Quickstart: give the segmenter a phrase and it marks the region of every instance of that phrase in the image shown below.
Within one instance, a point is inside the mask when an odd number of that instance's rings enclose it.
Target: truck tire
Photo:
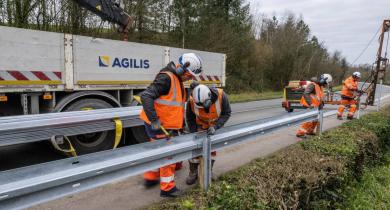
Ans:
[[[140,143],[144,143],[149,141],[149,138],[146,133],[144,126],[143,125],[141,126],[132,127],[131,129],[131,132],[133,136],[134,141],[135,144]],[[131,106],[142,106],[137,101],[133,100],[131,104]],[[142,93],[142,92],[138,94],[139,95],[143,94]]]
[[[112,149],[115,143],[115,131],[114,130],[110,131],[107,131],[88,134],[79,135],[75,136],[70,136],[68,137],[72,144],[78,155],[81,155],[100,151]],[[85,109],[96,109],[113,108],[113,106],[103,100],[99,99],[83,99],[76,101],[67,107],[62,111],[79,111]]]

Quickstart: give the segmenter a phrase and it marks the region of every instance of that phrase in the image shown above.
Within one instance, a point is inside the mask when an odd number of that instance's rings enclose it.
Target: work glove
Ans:
[[[159,120],[154,120],[156,121],[151,122],[151,129],[154,131],[160,131],[161,129],[161,124]]]
[[[321,102],[321,103],[318,108],[320,110],[322,110],[323,109],[325,104],[323,103],[325,102]]]
[[[207,130],[207,134],[210,135],[214,135],[216,131],[216,128],[213,126],[209,127]]]

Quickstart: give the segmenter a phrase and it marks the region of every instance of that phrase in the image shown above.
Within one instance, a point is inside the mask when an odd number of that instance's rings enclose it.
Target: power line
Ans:
[[[351,65],[355,64],[355,63],[359,58],[360,60],[360,58],[365,52],[372,43],[375,38],[375,36],[376,38],[381,28],[380,26],[375,34],[364,49],[362,51],[357,58],[353,61]]]

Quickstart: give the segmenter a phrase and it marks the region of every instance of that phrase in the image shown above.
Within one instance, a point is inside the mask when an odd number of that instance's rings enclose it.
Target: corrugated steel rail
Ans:
[[[115,150],[107,151],[71,158],[0,172],[0,209],[20,209],[86,190],[142,173],[149,170],[202,155],[206,163],[205,178],[204,183],[209,184],[211,180],[210,165],[210,151],[219,150],[241,142],[255,139],[260,136],[278,129],[305,121],[316,119],[335,114],[335,111],[325,113],[317,111],[309,111],[291,114],[280,118],[264,121],[264,120],[245,123],[222,130],[215,135],[208,137],[203,133],[185,135],[174,138],[168,141],[157,141],[120,148]],[[35,116],[24,116],[17,118],[0,119],[0,134],[9,133],[11,137],[19,138],[18,143],[22,143],[22,135],[16,135],[17,131],[23,133],[24,143],[52,135],[52,133],[44,134],[48,129],[66,127],[69,132],[81,133],[74,131],[75,127],[98,123],[108,123],[111,119],[116,118],[133,120],[136,114],[138,118],[139,108],[125,109],[119,109],[115,112],[107,110],[97,110],[89,112],[65,113],[46,114],[38,121]],[[37,138],[34,134],[34,130],[42,131]],[[17,127],[9,126],[5,128],[1,126],[10,123]],[[21,122],[33,122],[26,125],[18,124]],[[91,131],[83,127],[83,132]],[[65,131],[63,135],[69,135]],[[1,140],[3,146],[4,138]]]

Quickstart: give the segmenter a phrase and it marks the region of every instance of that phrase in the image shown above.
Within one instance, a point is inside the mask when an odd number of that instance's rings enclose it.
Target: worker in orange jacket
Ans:
[[[187,105],[186,110],[186,121],[191,133],[199,131],[207,131],[207,135],[214,135],[217,129],[222,128],[229,119],[231,115],[231,109],[229,101],[227,96],[222,89],[216,88],[214,87],[210,88],[204,85],[191,84],[193,90],[190,97],[190,101]],[[190,168],[189,175],[186,180],[186,184],[190,185],[194,184],[198,178],[199,158],[194,158],[189,160],[189,164]],[[216,152],[212,152],[211,156],[212,156],[211,168],[213,168],[215,162]]]
[[[343,113],[346,107],[349,107],[349,111],[347,116],[347,120],[348,119],[352,120],[357,108],[357,103],[358,103],[356,99],[359,95],[358,84],[359,79],[360,80],[361,76],[360,72],[354,72],[352,75],[343,82],[343,87],[341,93],[341,104],[338,109],[337,118],[337,119],[342,120],[343,120]]]
[[[332,78],[331,75],[327,74],[322,74],[319,80],[315,77],[311,78],[311,82],[306,86],[305,90],[300,102],[302,106],[312,109],[313,108],[317,108],[320,110],[322,109],[324,105],[324,100],[323,102],[324,96],[323,87],[328,84],[332,82]],[[314,120],[314,121],[302,123],[299,129],[296,134],[297,137],[301,137],[302,138],[306,137],[306,135],[315,135],[315,130],[319,123],[318,120]]]
[[[182,82],[189,80],[194,76],[200,74],[202,70],[202,61],[200,57],[193,53],[185,53],[179,59],[179,64],[177,65],[171,62],[159,72],[152,84],[145,90],[141,96],[141,99],[143,108],[140,115],[140,119],[144,121],[145,129],[146,133],[151,141],[162,139],[166,139],[167,137],[162,130],[163,127],[172,135],[178,135],[179,131],[183,129],[184,119],[184,107],[186,100],[186,91]],[[152,171],[149,171],[144,174],[145,183],[143,184],[147,187],[151,187],[160,183],[160,197],[176,197],[182,194],[181,192],[176,186],[174,179],[176,164],[171,164]]]

